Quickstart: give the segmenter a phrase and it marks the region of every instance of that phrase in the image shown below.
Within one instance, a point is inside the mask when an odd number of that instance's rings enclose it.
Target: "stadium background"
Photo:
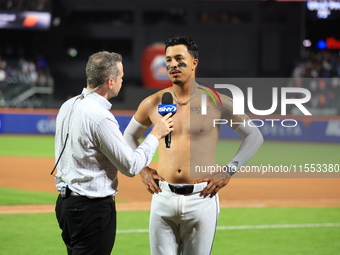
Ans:
[[[320,10],[308,10],[308,2],[274,1],[106,1],[75,0],[41,1],[29,0],[23,1],[5,0],[0,3],[0,99],[0,210],[1,237],[0,254],[59,254],[65,252],[53,213],[53,205],[56,193],[49,173],[54,164],[53,153],[53,137],[57,110],[64,100],[79,93],[86,83],[84,71],[88,55],[100,50],[116,51],[123,55],[125,71],[124,83],[120,96],[111,100],[114,112],[123,131],[140,101],[160,88],[168,85],[161,68],[162,63],[157,58],[161,53],[163,40],[174,34],[184,34],[193,38],[200,47],[198,77],[227,77],[267,79],[291,78],[294,86],[299,86],[298,78],[314,79],[316,81],[305,86],[312,92],[312,99],[308,106],[314,116],[290,115],[286,117],[298,119],[299,127],[292,132],[278,126],[270,129],[265,127],[261,129],[266,141],[263,147],[248,165],[312,164],[323,163],[335,165],[339,164],[340,120],[340,59],[339,55],[340,45],[340,8],[335,8],[339,2],[335,2],[332,8]],[[338,174],[328,178],[308,175],[296,178],[278,178],[257,176],[253,178],[236,178],[220,193],[222,210],[214,250],[214,254],[280,254],[338,254],[340,247],[335,238],[340,232],[339,223],[340,190]],[[147,221],[150,196],[144,188],[139,178],[128,179],[120,175],[118,202],[120,224],[114,253],[135,254],[148,254]],[[221,151],[226,152],[219,157],[234,153],[240,141],[227,128],[222,130]],[[256,104],[258,109],[267,109],[260,96],[268,93],[267,87],[259,87],[255,95],[260,98]],[[47,14],[48,21],[32,19],[36,12]],[[5,21],[1,20],[16,13],[15,21]],[[282,118],[276,114],[272,118]],[[23,11],[35,11],[28,14]],[[292,110],[289,114],[298,114]]]

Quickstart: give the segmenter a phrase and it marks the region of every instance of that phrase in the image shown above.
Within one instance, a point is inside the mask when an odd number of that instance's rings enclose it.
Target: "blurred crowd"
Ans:
[[[339,52],[325,51],[319,51],[317,52],[308,52],[304,59],[296,63],[292,71],[292,82],[289,86],[305,88],[311,92],[311,100],[305,104],[314,115],[333,115],[340,114],[340,57]],[[11,53],[11,47],[4,48],[0,52],[0,107],[18,107],[10,103],[14,98],[32,87],[40,87],[53,88],[54,84],[54,80],[50,73],[47,62],[41,54],[30,55],[29,57],[24,54],[18,54]],[[291,94],[291,98],[300,98],[305,96],[301,93]],[[16,53],[23,52],[19,50],[15,50]],[[292,114],[302,114],[296,111]],[[39,103],[36,103],[35,107],[39,107]],[[26,107],[23,104],[19,107]]]
[[[13,106],[8,104],[11,100],[32,87],[53,87],[53,80],[50,74],[48,66],[46,60],[42,56],[38,56],[33,59],[27,59],[24,57],[16,58],[6,57],[6,58],[0,55],[0,106]]]
[[[294,82],[293,86],[307,88],[311,93],[312,97],[308,104],[311,109],[327,109],[336,111],[336,109],[340,107],[339,103],[340,97],[340,57],[339,52],[323,51],[317,52],[308,52],[306,58],[302,61],[298,62],[293,70],[292,75]],[[299,97],[299,95],[294,95],[294,97]],[[338,109],[338,115],[340,112]]]

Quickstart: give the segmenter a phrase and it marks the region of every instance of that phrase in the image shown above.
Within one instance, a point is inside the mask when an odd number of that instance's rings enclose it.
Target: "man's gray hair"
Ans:
[[[122,56],[117,53],[105,51],[101,51],[94,54],[90,56],[86,68],[87,86],[93,89],[101,86],[110,78],[116,79],[119,74],[119,70],[116,62],[122,62]]]

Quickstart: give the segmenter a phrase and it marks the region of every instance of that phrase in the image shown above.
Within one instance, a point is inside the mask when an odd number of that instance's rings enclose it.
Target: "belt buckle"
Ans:
[[[182,195],[191,194],[193,192],[194,186],[195,185],[186,185],[180,186],[170,185],[169,183],[169,186],[171,190],[172,191],[176,194]]]

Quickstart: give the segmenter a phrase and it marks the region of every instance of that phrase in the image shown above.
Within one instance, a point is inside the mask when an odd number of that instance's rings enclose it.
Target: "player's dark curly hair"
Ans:
[[[194,59],[198,59],[198,47],[196,43],[191,39],[185,36],[179,35],[175,35],[166,40],[165,45],[165,52],[167,48],[171,46],[181,45],[185,45],[187,48],[189,53]]]

